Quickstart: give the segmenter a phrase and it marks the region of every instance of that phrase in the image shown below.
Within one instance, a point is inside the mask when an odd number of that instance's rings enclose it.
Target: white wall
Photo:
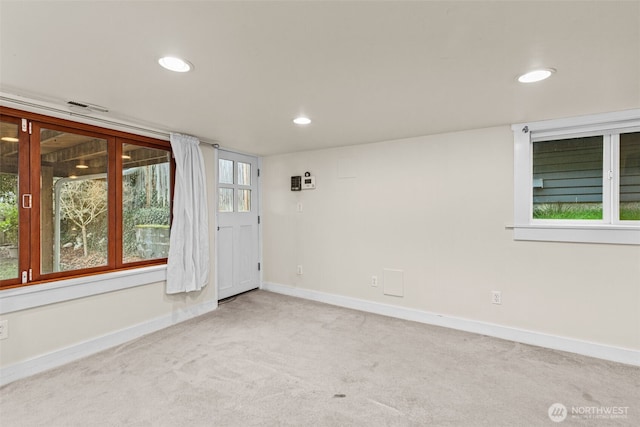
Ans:
[[[187,310],[190,306],[200,304],[207,300],[213,299],[215,294],[213,286],[208,286],[198,295],[166,295],[164,292],[165,282],[151,284],[45,306],[6,314],[1,317],[9,320],[9,338],[0,342],[0,367],[5,367],[78,345],[149,322]],[[161,325],[168,326],[165,321]]]
[[[515,241],[506,226],[513,224],[513,137],[509,126],[500,127],[341,148],[271,156],[263,159],[263,192],[264,282],[273,283],[517,328],[629,349],[640,349],[640,246]],[[384,296],[382,279],[384,268],[404,270],[404,297]],[[290,176],[303,174],[306,170],[316,176],[317,190],[290,192]],[[502,290],[503,305],[490,304],[491,290]],[[381,283],[376,288],[370,285],[372,275],[377,275]],[[296,275],[296,265],[302,265],[304,274]],[[356,178],[338,178],[349,174],[354,170]],[[302,203],[303,212],[297,212],[298,202]]]
[[[210,239],[211,265],[209,284],[200,292],[170,295],[165,295],[165,282],[158,282],[136,287],[4,314],[0,318],[9,321],[9,338],[0,342],[0,367],[5,375],[17,378],[39,370],[38,360],[44,361],[39,365],[46,368],[79,354],[86,354],[93,349],[100,350],[102,346],[139,335],[140,331],[147,332],[184,320],[202,311],[204,306],[209,308],[217,306],[217,292],[215,287],[214,254],[213,232]],[[210,186],[208,204],[211,213],[215,212],[214,182],[214,148],[204,145],[202,149],[207,167],[207,182]],[[210,230],[215,230],[215,215],[209,214]],[[35,361],[23,369],[18,364]]]

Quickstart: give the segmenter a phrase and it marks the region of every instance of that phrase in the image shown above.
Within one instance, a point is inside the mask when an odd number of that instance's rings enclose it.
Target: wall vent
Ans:
[[[87,103],[79,101],[70,100],[67,103],[71,110],[80,111],[78,112],[90,113],[95,112],[106,113],[110,111],[107,108],[94,104]]]

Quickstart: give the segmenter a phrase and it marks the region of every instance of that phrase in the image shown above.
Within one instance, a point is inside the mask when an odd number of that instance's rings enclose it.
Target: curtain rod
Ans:
[[[89,115],[61,109],[58,107],[40,104],[38,103],[20,99],[16,99],[8,96],[0,95],[0,101],[16,104],[38,110],[43,110],[53,112],[61,115],[81,118],[86,120],[120,128],[124,128],[132,130],[160,136],[169,139],[170,135],[170,132],[158,130],[124,122],[115,121],[104,118]],[[208,141],[198,138],[200,142],[214,147],[215,148],[219,148],[219,143],[216,141]]]

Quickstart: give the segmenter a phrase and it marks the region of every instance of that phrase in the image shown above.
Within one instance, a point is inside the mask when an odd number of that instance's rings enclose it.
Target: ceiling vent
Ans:
[[[106,108],[98,105],[77,101],[72,100],[67,102],[67,104],[72,111],[81,112],[89,114],[95,112],[103,113],[107,113],[110,111]]]

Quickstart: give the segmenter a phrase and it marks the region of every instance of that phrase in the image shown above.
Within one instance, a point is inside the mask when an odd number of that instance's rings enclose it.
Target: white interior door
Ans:
[[[218,163],[218,218],[217,239],[218,299],[224,299],[259,287],[259,269],[258,226],[259,222],[258,209],[258,165],[257,158],[227,151],[219,150]]]

